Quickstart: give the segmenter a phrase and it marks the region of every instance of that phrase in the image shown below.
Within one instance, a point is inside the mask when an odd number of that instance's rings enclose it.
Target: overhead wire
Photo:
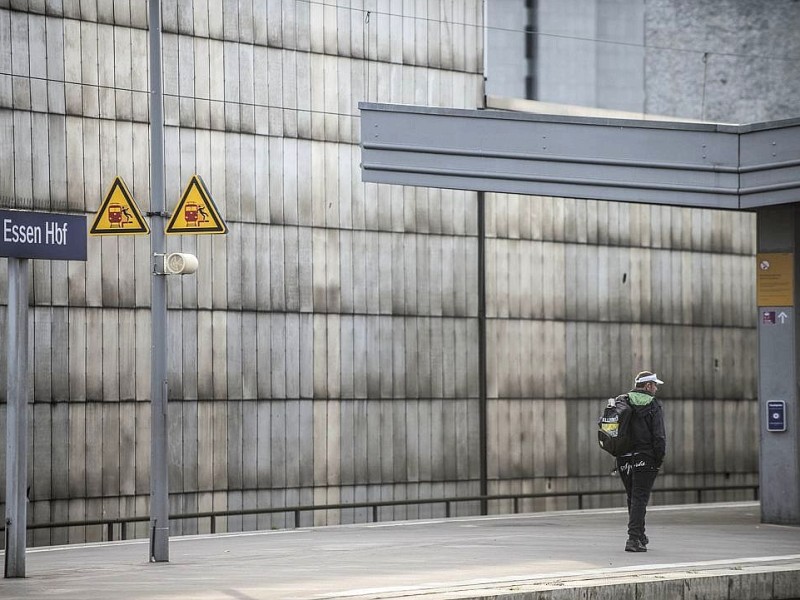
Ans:
[[[343,117],[351,117],[358,116],[353,113],[345,113],[333,111],[317,110],[309,108],[289,107],[283,105],[265,104],[225,98],[221,99],[217,98],[176,93],[162,92],[164,98],[202,101],[219,104],[271,109],[292,110],[305,113]],[[14,74],[0,71],[0,77],[18,78],[31,81],[35,81],[63,86],[73,86],[94,89],[98,91],[111,91],[149,95],[148,90],[113,86],[96,83],[89,83],[58,80],[30,75]]]
[[[660,44],[654,44],[625,40],[604,39],[589,36],[536,30],[529,31],[523,28],[519,28],[491,25],[484,23],[469,23],[465,21],[417,16],[412,16],[370,8],[363,8],[348,6],[336,6],[317,0],[295,0],[295,4],[303,4],[319,6],[323,8],[361,13],[363,22],[368,23],[370,18],[375,18],[381,16],[450,25],[455,25],[497,32],[502,32],[523,35],[532,35],[551,38],[621,46],[649,50],[670,51],[706,55],[725,56],[729,57],[793,62],[800,61],[800,56],[765,54],[758,54],[742,52],[719,50],[711,50],[707,48],[690,48]],[[242,41],[208,36],[192,36],[225,41]],[[31,12],[8,7],[9,12]],[[180,35],[189,35],[179,31],[164,31]],[[800,2],[798,8],[798,19],[800,22]],[[56,16],[48,12],[46,16]],[[74,20],[72,16],[64,18]],[[46,13],[31,13],[44,15]]]

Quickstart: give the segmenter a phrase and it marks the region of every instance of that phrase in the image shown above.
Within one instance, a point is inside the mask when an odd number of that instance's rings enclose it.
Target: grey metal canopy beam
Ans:
[[[800,120],[744,126],[541,115],[504,111],[447,109],[368,103],[360,103],[362,140],[362,177],[364,181],[429,187],[731,209],[747,208],[796,201],[800,189]]]
[[[800,201],[800,120],[794,120],[743,126],[740,132],[740,208],[754,208],[795,202]]]

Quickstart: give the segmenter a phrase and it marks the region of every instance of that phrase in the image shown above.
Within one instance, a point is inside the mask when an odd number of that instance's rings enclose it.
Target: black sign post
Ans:
[[[27,478],[27,454],[28,346],[28,332],[29,310],[28,301],[29,259],[72,260],[85,261],[87,256],[86,216],[17,211],[0,210],[0,257],[8,257],[7,364],[7,401],[5,547],[5,578],[25,577],[25,563],[27,508],[26,486]]]

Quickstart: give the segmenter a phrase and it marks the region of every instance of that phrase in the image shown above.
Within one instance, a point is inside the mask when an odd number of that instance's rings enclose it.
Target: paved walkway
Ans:
[[[747,598],[800,597],[800,527],[761,525],[758,503],[652,507],[648,515],[649,553],[624,553],[626,514],[621,510],[599,510],[385,523],[318,528],[170,538],[170,563],[149,564],[147,540],[29,549],[27,556],[27,579],[0,579],[0,597],[4,600],[184,599],[211,600],[386,598],[408,597],[469,598],[515,594],[515,598],[577,598],[582,587],[603,585],[592,596],[621,598],[635,593],[634,586],[649,582],[663,590],[663,597],[727,597],[732,584],[740,587]],[[760,586],[758,591],[746,592],[747,586]],[[736,577],[736,585],[726,581],[728,576]],[[708,594],[718,587],[720,596]]]

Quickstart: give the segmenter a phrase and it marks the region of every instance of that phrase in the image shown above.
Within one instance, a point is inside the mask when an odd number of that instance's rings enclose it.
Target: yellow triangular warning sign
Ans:
[[[131,194],[121,177],[116,176],[99,209],[96,214],[89,232],[92,235],[126,235],[149,234],[150,230]]]
[[[177,206],[174,210],[166,229],[166,234],[226,234],[228,230],[227,225],[221,217],[201,177],[195,174],[191,178]]]

